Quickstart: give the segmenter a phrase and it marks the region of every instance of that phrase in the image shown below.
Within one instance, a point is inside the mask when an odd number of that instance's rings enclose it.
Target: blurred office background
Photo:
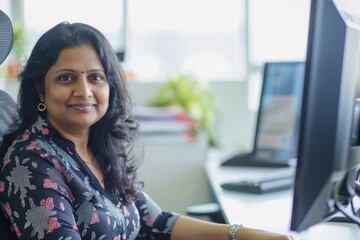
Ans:
[[[216,122],[213,127],[216,134],[216,147],[228,151],[249,151],[252,145],[264,61],[301,61],[305,59],[309,14],[310,0],[119,0],[58,0],[0,0],[0,7],[12,20],[18,44],[15,44],[10,56],[0,68],[0,89],[5,89],[16,99],[18,84],[13,74],[9,74],[9,67],[13,62],[25,60],[39,36],[57,23],[63,21],[88,23],[96,27],[104,33],[115,49],[124,68],[137,106],[146,106],[155,98],[159,90],[174,73],[189,75],[199,82],[214,97]],[[145,143],[145,159],[140,177],[147,182],[146,189],[161,206],[182,213],[186,206],[207,201],[209,196],[208,182],[202,168],[210,146],[200,137],[197,142],[185,143]]]

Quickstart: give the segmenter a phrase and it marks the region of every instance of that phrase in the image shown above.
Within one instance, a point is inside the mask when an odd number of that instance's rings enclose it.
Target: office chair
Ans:
[[[8,130],[11,124],[16,121],[17,117],[17,104],[9,94],[2,90],[0,90],[0,146],[3,139],[3,137]]]
[[[0,147],[3,137],[3,136],[7,131],[8,130],[10,125],[16,120],[17,116],[17,110],[16,112],[17,105],[15,101],[5,92],[1,90],[0,91]],[[8,220],[5,214],[5,211],[1,205],[0,206],[0,239],[3,240],[13,240],[18,239],[13,231],[10,230],[10,225]],[[3,156],[0,156],[0,166],[2,163]]]
[[[17,105],[15,101],[5,92],[0,90],[0,147],[4,135],[8,130],[10,125],[14,122],[17,117]],[[0,65],[5,60],[9,53],[11,49],[13,40],[13,31],[12,24],[9,18],[5,13],[0,10]],[[2,206],[0,204],[0,240],[14,240],[18,239],[16,236],[15,232],[10,230],[10,225],[5,214]],[[0,165],[2,162],[3,156],[0,156]]]

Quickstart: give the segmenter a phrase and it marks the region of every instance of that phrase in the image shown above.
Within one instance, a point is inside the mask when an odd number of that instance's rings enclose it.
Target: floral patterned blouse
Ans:
[[[120,240],[125,234],[126,239],[170,239],[173,226],[179,214],[162,211],[149,197],[145,192],[141,192],[139,197],[135,200],[130,197],[123,197],[110,191],[108,186],[102,187],[90,170],[75,151],[75,146],[72,142],[61,137],[59,133],[48,125],[40,116],[37,121],[30,129],[26,130],[19,140],[14,141],[4,158],[0,174],[0,201],[19,239],[46,239],[71,240],[90,239],[99,240],[103,239]]]

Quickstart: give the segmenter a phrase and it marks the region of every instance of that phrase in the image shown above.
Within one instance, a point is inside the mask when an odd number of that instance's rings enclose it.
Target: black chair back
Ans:
[[[0,90],[0,147],[4,135],[8,130],[10,126],[17,118],[17,105],[15,101],[4,91]],[[0,204],[0,240],[14,240],[18,239],[13,231],[10,230],[11,226],[9,221],[6,216],[5,211]],[[0,156],[0,166],[2,165],[3,157],[5,156]]]
[[[13,30],[11,22],[9,18],[4,12],[0,10],[0,64],[5,60],[9,53],[12,47],[13,39]]]
[[[9,127],[15,120],[17,118],[16,103],[6,92],[0,90],[0,147],[4,134],[8,131]],[[0,10],[0,64],[5,60],[9,53],[11,49],[13,40],[13,30],[11,22],[8,16],[4,12]],[[14,231],[10,231],[10,223],[7,218],[4,209],[0,203],[0,240],[14,240],[18,239]],[[4,156],[0,156],[0,167],[2,162]]]
[[[5,91],[1,90],[0,91],[0,147],[2,142],[4,134],[9,130],[10,125],[16,121],[17,117],[17,105],[13,98],[7,93]]]

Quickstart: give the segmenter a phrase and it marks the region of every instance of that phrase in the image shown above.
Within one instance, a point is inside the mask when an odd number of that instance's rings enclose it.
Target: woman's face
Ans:
[[[74,133],[85,130],[89,130],[89,127],[101,119],[105,114],[109,105],[109,83],[103,67],[98,57],[94,48],[88,44],[84,44],[80,46],[63,49],[60,54],[55,64],[50,68],[45,77],[45,93],[43,98],[46,105],[47,117],[48,122],[60,132]]]

